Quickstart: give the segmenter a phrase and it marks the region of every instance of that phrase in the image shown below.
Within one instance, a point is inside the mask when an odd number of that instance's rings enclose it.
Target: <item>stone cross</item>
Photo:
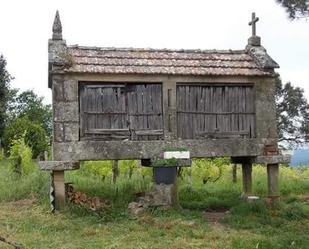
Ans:
[[[259,20],[259,18],[255,16],[255,12],[253,12],[252,15],[252,19],[249,23],[250,26],[252,26],[252,36],[256,36],[256,22],[260,21]]]

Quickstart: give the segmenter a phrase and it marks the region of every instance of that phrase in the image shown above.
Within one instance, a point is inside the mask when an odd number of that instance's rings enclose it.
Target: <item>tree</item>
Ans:
[[[293,20],[296,18],[309,17],[309,1],[307,0],[276,0],[281,6],[285,8],[289,15],[289,18]]]
[[[21,138],[25,138],[25,143],[31,148],[32,152],[33,158],[37,158],[38,156],[43,154],[44,151],[48,150],[48,141],[45,130],[38,124],[31,121],[26,117],[20,117],[22,118],[17,118],[6,127],[4,131],[3,138],[3,145],[6,153],[9,154],[10,149],[13,144],[14,140],[17,140]]]
[[[11,117],[11,121],[17,118],[21,118],[26,117],[31,121],[43,127],[46,132],[48,137],[50,137],[52,132],[52,114],[51,105],[45,105],[43,102],[43,97],[40,97],[31,90],[27,90],[17,95],[11,103],[10,107]]]
[[[304,95],[304,90],[298,87],[295,87],[289,82],[283,85],[280,79],[278,79],[276,85],[276,96],[277,122],[279,141],[292,147],[296,147],[303,144],[308,143],[309,139],[309,105]]]
[[[10,91],[9,84],[12,78],[6,69],[6,61],[3,56],[4,55],[0,55],[0,138],[2,137],[5,126],[5,124],[7,116],[7,112],[8,102],[10,98],[11,93]]]

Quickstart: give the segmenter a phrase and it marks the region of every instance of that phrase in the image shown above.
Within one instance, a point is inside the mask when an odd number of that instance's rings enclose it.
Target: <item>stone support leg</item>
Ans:
[[[112,178],[114,185],[116,182],[117,178],[119,174],[118,161],[119,160],[113,160],[112,165]]]
[[[176,179],[172,186],[171,193],[172,191],[171,196],[171,204],[174,208],[178,208],[180,207],[179,204],[179,197],[178,192],[177,177]]]
[[[252,163],[250,162],[243,162],[242,165],[242,169],[243,187],[243,193],[244,199],[252,194]]]
[[[237,165],[235,162],[232,166],[232,181],[233,183],[237,183]]]
[[[63,210],[65,206],[65,186],[64,171],[54,171],[53,173],[53,177],[55,196],[55,204],[56,210]]]
[[[268,185],[268,196],[271,200],[272,201],[277,200],[279,197],[279,180],[278,182],[279,174],[279,164],[267,164]]]

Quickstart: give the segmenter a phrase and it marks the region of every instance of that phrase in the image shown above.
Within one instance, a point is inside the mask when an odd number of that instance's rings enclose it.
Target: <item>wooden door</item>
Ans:
[[[163,128],[162,105],[162,84],[139,84],[133,85],[131,84],[126,87],[127,97],[128,111],[129,121],[129,125],[131,132],[132,136],[131,140],[157,140],[163,138]]]
[[[91,84],[83,83],[80,90],[81,138],[88,139],[115,140],[155,140],[163,138],[162,96],[162,88],[161,84],[135,84],[117,83],[111,84],[107,83],[103,84]]]
[[[82,137],[87,137],[93,139],[115,140],[124,139],[128,139],[130,135],[129,129],[127,123],[126,103],[125,92],[125,84],[119,84],[115,85],[109,84],[86,84],[81,88],[80,95],[81,127],[81,133]]]
[[[177,85],[177,121],[178,137],[185,139],[218,138],[247,137],[250,138],[255,136],[255,120],[254,101],[253,86],[237,86],[227,85],[223,86],[205,85]]]

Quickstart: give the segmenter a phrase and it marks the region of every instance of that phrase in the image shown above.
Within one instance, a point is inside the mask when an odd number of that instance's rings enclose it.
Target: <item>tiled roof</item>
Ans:
[[[181,75],[241,75],[254,76],[273,75],[273,69],[278,64],[267,64],[267,67],[262,65],[253,54],[245,50],[226,50],[222,51],[214,50],[183,50],[151,49],[114,48],[81,47],[79,46],[69,46],[67,50],[72,61],[72,65],[65,70],[69,72],[84,73],[112,73],[123,74],[127,73],[138,74],[158,74]],[[265,52],[265,54],[271,59]]]

